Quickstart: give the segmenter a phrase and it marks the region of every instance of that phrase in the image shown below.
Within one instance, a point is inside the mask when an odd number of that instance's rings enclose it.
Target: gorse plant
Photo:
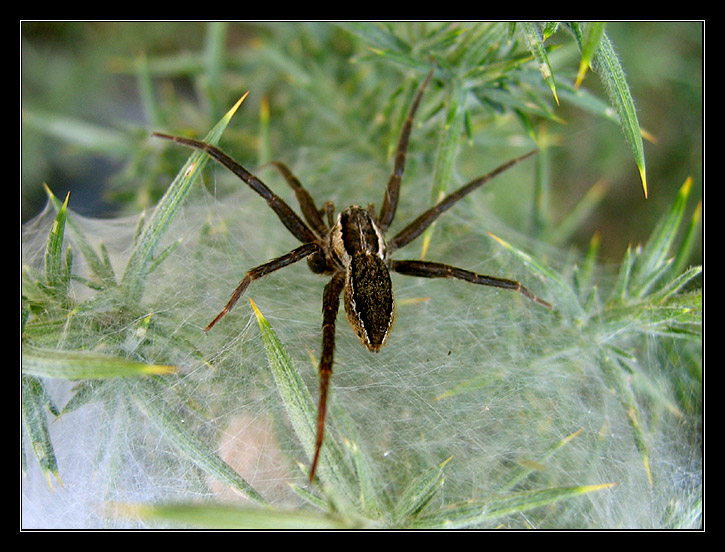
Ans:
[[[66,504],[82,505],[83,525],[180,524],[201,527],[696,527],[701,521],[702,268],[687,265],[701,215],[699,206],[688,216],[689,179],[645,245],[631,248],[614,272],[597,261],[597,238],[585,254],[563,252],[572,228],[586,218],[592,195],[556,226],[543,200],[534,202],[534,236],[526,237],[496,219],[485,205],[486,194],[507,194],[507,175],[459,204],[425,234],[422,256],[521,281],[556,307],[550,313],[513,294],[467,284],[407,278],[394,279],[399,311],[389,345],[375,356],[360,348],[350,330],[340,322],[328,426],[318,471],[319,485],[306,485],[306,469],[314,444],[321,293],[324,282],[300,264],[254,283],[239,306],[206,336],[202,331],[247,270],[291,249],[292,240],[271,211],[242,183],[217,168],[205,187],[198,184],[208,156],[179,149],[148,139],[143,146],[155,169],[177,174],[147,214],[100,222],[74,213],[72,197],[61,201],[48,189],[48,208],[23,228],[22,400],[27,471],[39,464],[50,485],[62,478],[66,488],[38,510],[63,522]],[[556,104],[573,104],[620,123],[647,193],[641,134],[624,74],[602,24],[394,24],[348,23],[309,33],[306,26],[280,26],[278,39],[259,46],[241,65],[264,85],[276,70],[293,79],[280,99],[300,122],[279,136],[281,152],[316,200],[334,199],[337,209],[379,201],[392,164],[388,160],[415,88],[434,64],[437,73],[419,111],[396,220],[401,225],[463,180],[485,173],[494,163],[467,155],[460,138],[467,137],[477,152],[481,135],[509,157],[514,148],[501,142],[490,114],[513,115],[524,131],[514,137],[522,152],[537,144],[543,164],[549,155],[539,122],[558,123]],[[266,101],[252,130],[236,130],[231,116],[248,108],[241,100],[224,113],[222,89],[238,68],[222,63],[225,26],[214,24],[201,63],[204,100],[218,121],[203,139],[216,145],[224,135],[224,149],[250,169],[281,156]],[[157,130],[170,130],[168,121],[149,84],[171,60],[148,58],[134,66]],[[582,55],[571,76],[558,70],[550,37],[567,33]],[[580,84],[588,67],[604,81],[608,103],[587,92]],[[509,178],[535,182],[532,197],[545,196],[549,185],[541,170],[534,179],[523,165]],[[263,166],[258,173],[279,195],[291,193],[275,173]],[[229,489],[244,502],[229,504]]]

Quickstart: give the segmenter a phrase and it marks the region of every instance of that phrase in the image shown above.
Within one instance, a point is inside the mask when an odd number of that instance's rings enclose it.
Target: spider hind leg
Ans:
[[[335,328],[341,294],[345,283],[344,273],[337,272],[324,288],[323,299],[322,349],[319,367],[320,385],[320,391],[316,432],[315,448],[308,478],[311,483],[314,479],[320,455],[321,447],[323,442],[329,385],[333,366],[335,339]]]
[[[225,306],[222,310],[203,331],[207,332],[223,317],[232,310],[236,303],[253,281],[319,252],[321,248],[315,243],[308,243],[297,248],[282,256],[249,270],[235,290]]]

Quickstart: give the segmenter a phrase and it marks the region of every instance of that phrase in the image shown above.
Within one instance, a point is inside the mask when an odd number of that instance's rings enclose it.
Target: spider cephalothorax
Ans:
[[[377,217],[372,203],[366,208],[352,206],[344,210],[333,220],[334,207],[329,201],[319,210],[310,195],[286,166],[279,162],[272,162],[295,192],[304,220],[255,176],[215,146],[197,140],[158,133],[154,135],[203,151],[233,172],[263,198],[285,226],[303,244],[288,253],[252,269],[244,277],[223,309],[205,329],[209,330],[230,311],[252,281],[306,258],[312,272],[331,276],[323,291],[322,349],[320,359],[320,391],[315,448],[309,475],[310,482],[314,477],[323,440],[329,382],[332,371],[336,321],[339,308],[340,295],[344,293],[344,304],[348,320],[359,339],[370,351],[377,352],[384,346],[390,334],[395,316],[395,305],[390,272],[429,278],[453,278],[476,284],[513,290],[546,307],[552,307],[516,281],[483,275],[445,264],[419,260],[396,260],[391,258],[394,252],[413,241],[443,213],[461,199],[499,174],[533,154],[535,150],[507,162],[486,175],[474,179],[442,199],[388,240],[385,236],[395,214],[413,120],[425,89],[433,74],[432,70],[420,87],[402,129],[397,148],[393,172],[388,182],[380,211]]]

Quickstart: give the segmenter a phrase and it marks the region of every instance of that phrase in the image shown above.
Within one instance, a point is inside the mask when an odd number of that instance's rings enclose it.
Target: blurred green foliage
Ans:
[[[379,80],[362,86],[359,66],[349,62],[369,52],[356,35],[347,28],[327,23],[236,23],[220,26],[196,22],[24,22],[21,26],[22,66],[22,220],[26,220],[38,212],[46,200],[40,184],[47,183],[60,195],[73,188],[73,208],[90,216],[133,211],[154,203],[161,194],[160,163],[143,146],[150,131],[163,126],[196,130],[210,127],[248,88],[252,92],[235,126],[241,144],[260,147],[258,114],[264,97],[271,111],[270,147],[275,156],[292,154],[308,147],[320,147],[356,130],[321,124],[319,132],[305,131],[313,120],[333,120],[333,114],[356,110],[365,115],[370,92],[391,83],[394,73],[378,64],[363,74],[366,81]],[[628,245],[644,242],[661,214],[671,205],[684,178],[693,177],[692,205],[702,198],[703,76],[703,22],[611,22],[605,27],[627,74],[642,128],[656,141],[645,144],[650,194],[646,202],[637,183],[639,176],[623,136],[616,126],[563,101],[554,113],[567,125],[550,125],[560,147],[553,150],[550,168],[552,218],[563,218],[598,181],[606,186],[603,199],[571,240],[583,250],[595,232],[601,232],[600,255],[606,260],[620,260]],[[562,45],[549,54],[554,71],[576,74],[579,55],[570,37],[553,35],[547,43]],[[503,218],[521,228],[531,213],[514,192],[495,199]],[[337,91],[326,86],[316,91],[326,103],[315,110],[294,96],[317,90],[305,80],[319,75],[341,86]],[[424,23],[396,23],[401,35],[412,40],[423,32]],[[598,78],[589,71],[582,84],[604,98]],[[151,104],[141,75],[146,70],[159,103]],[[693,248],[693,265],[703,260],[700,239]],[[201,110],[192,113],[181,99],[195,98]]]
[[[61,414],[43,381],[80,380],[65,414],[100,398],[111,413],[120,404],[134,415],[125,435],[132,442],[139,419],[149,420],[197,468],[262,504],[265,500],[224,462],[200,435],[208,416],[188,417],[218,375],[235,381],[213,396],[222,402],[247,396],[248,389],[232,369],[211,370],[199,329],[199,299],[216,286],[227,286],[228,267],[204,257],[201,248],[185,258],[176,255],[184,220],[173,223],[203,166],[203,155],[172,147],[148,137],[153,129],[198,136],[217,123],[207,140],[221,139],[242,163],[254,168],[276,157],[290,161],[318,200],[333,199],[339,205],[379,199],[400,123],[412,93],[434,59],[441,78],[427,95],[418,120],[406,175],[427,187],[408,187],[403,209],[418,209],[455,181],[479,174],[534,138],[541,149],[534,183],[508,175],[482,202],[468,202],[473,214],[487,201],[506,224],[533,238],[533,254],[494,236],[495,240],[542,281],[556,307],[550,323],[530,327],[525,310],[515,309],[517,323],[497,325],[495,307],[485,318],[491,329],[505,331],[485,346],[488,368],[499,347],[505,374],[532,369],[531,383],[551,369],[542,400],[510,406],[532,437],[548,435],[543,419],[562,421],[541,460],[549,458],[581,433],[568,424],[591,411],[602,442],[611,446],[622,434],[623,451],[636,450],[639,483],[621,488],[639,495],[643,480],[659,493],[654,508],[633,522],[625,513],[630,501],[620,499],[618,515],[593,522],[650,526],[696,526],[701,514],[700,492],[702,292],[700,267],[689,268],[689,258],[702,256],[698,201],[702,196],[702,25],[695,23],[609,23],[607,32],[626,69],[643,131],[656,142],[646,146],[649,198],[644,200],[631,135],[626,139],[598,98],[607,98],[595,74],[585,73],[582,91],[572,85],[580,69],[576,40],[555,25],[397,23],[384,26],[353,23],[23,23],[23,201],[30,218],[35,186],[44,182],[56,213],[44,247],[42,267],[23,267],[23,410],[34,453],[49,481],[59,477],[46,410],[55,418]],[[440,457],[426,473],[414,462],[405,477],[398,462],[391,469],[400,488],[386,488],[390,479],[366,467],[368,453],[346,438],[331,469],[351,460],[357,479],[339,476],[326,500],[297,488],[300,498],[336,513],[347,527],[368,518],[382,524],[429,527],[471,526],[606,487],[622,475],[587,486],[565,486],[539,462],[504,467],[508,479],[494,489],[509,490],[530,477],[530,490],[496,499],[486,495],[471,503],[465,463],[456,478]],[[106,247],[67,214],[66,205],[75,213],[97,216],[145,212],[140,218],[123,276],[117,280]],[[478,424],[483,401],[502,396],[513,402],[504,377],[497,392],[483,392],[493,374],[464,362],[463,386],[448,387],[443,395],[473,402],[466,414]],[[196,389],[193,370],[174,385],[175,377],[115,378],[126,371],[164,374],[178,358],[190,359],[209,380]],[[259,320],[271,367],[295,380],[297,362],[283,361],[283,342]],[[296,432],[315,406],[295,412],[304,385],[285,388],[281,394]],[[547,511],[538,526],[583,526],[600,517],[586,508],[571,518]],[[609,288],[599,285],[597,255],[622,262]],[[671,441],[686,449],[684,486],[669,471],[681,458],[660,441],[672,431]],[[235,209],[235,201],[225,202],[229,178],[209,178],[217,209]],[[180,278],[172,296],[163,275],[151,283],[158,293],[144,297],[148,275],[160,268]],[[602,479],[611,465],[595,445],[585,457],[598,460],[593,474]],[[502,431],[504,450],[514,449],[521,432]],[[247,89],[253,92],[228,128],[234,104]],[[95,292],[83,298],[69,291],[71,279]],[[494,223],[474,216],[476,230],[482,234]],[[603,400],[603,409],[582,409],[595,395]],[[583,373],[599,384],[579,387],[577,377]],[[351,509],[336,502],[342,489],[347,502],[362,502]],[[82,277],[73,267],[81,259],[91,270]],[[477,359],[476,340],[461,348]],[[565,260],[569,246],[588,251]],[[289,523],[327,523],[330,519],[317,517]],[[213,240],[209,226],[203,225],[200,241]],[[553,244],[561,271],[549,266]],[[445,474],[449,477],[444,498],[437,496]],[[388,364],[407,373],[412,367],[392,360]],[[457,484],[464,500],[450,505]],[[272,243],[270,228],[255,226]],[[602,26],[592,25],[589,32],[601,37]],[[461,326],[463,313],[449,314]],[[443,231],[457,231],[451,219]],[[604,429],[612,419],[620,429]]]

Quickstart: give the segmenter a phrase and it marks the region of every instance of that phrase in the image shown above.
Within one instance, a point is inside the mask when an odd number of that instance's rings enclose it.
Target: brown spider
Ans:
[[[433,278],[454,278],[477,284],[513,290],[540,304],[550,308],[549,303],[537,297],[517,281],[478,274],[453,266],[424,260],[395,260],[390,257],[395,251],[409,244],[424,231],[443,213],[464,197],[507,169],[534,154],[535,150],[507,162],[486,175],[474,179],[450,194],[419,216],[392,238],[386,240],[385,235],[395,215],[413,120],[424,91],[432,76],[432,70],[419,89],[402,128],[397,147],[393,172],[389,179],[380,212],[376,218],[374,204],[365,207],[351,206],[337,215],[337,222],[333,221],[334,206],[329,201],[319,210],[310,195],[286,166],[278,161],[272,163],[294,191],[306,223],[282,200],[261,181],[217,147],[197,140],[158,133],[154,135],[203,151],[235,174],[264,199],[289,231],[303,244],[288,253],[249,270],[223,309],[204,330],[208,331],[233,307],[252,281],[306,258],[312,272],[332,276],[323,291],[322,348],[319,367],[320,387],[315,449],[309,475],[310,482],[314,478],[323,439],[329,383],[332,371],[336,321],[340,296],[344,290],[345,311],[349,322],[362,343],[372,352],[378,352],[387,341],[395,316],[395,309],[390,270],[406,275]]]

